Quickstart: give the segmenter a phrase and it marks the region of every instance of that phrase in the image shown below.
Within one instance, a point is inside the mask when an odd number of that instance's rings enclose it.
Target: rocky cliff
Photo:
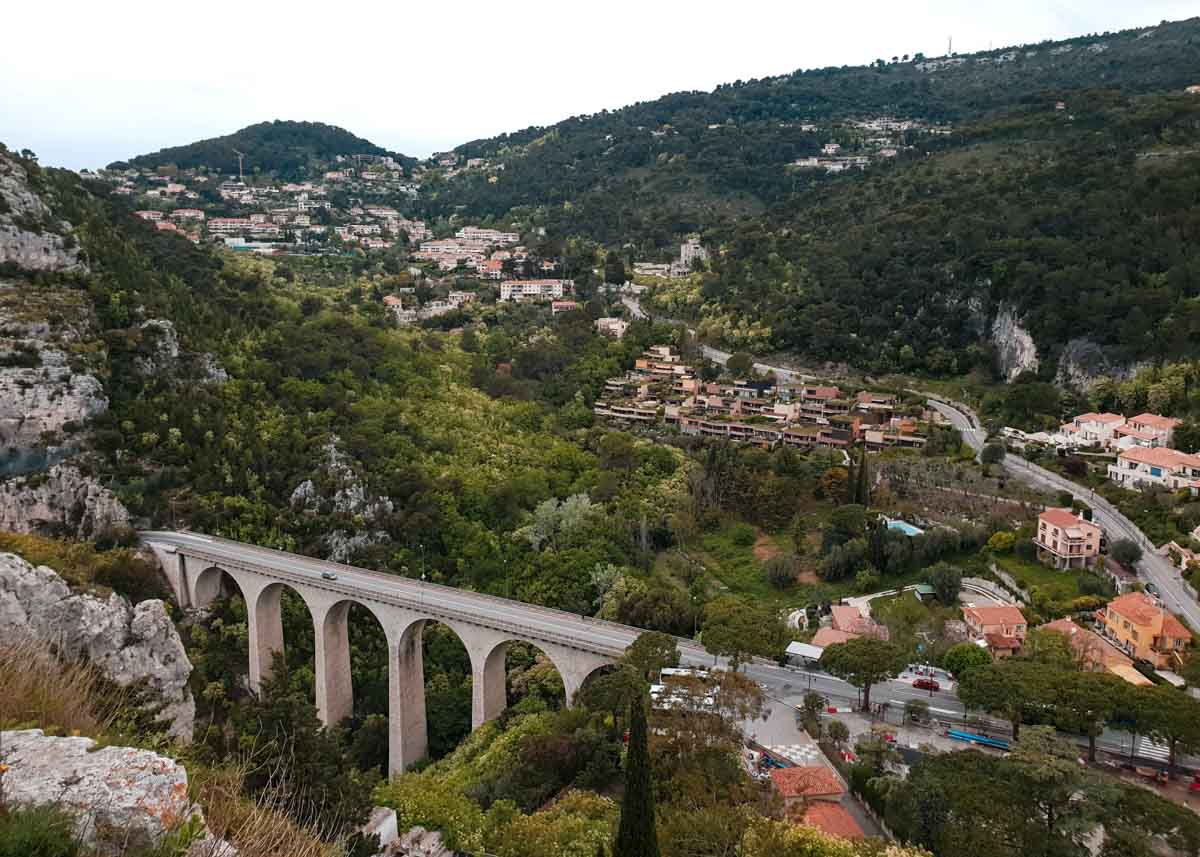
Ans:
[[[1131,363],[1114,359],[1109,351],[1090,340],[1081,338],[1068,341],[1063,348],[1058,358],[1055,382],[1058,386],[1085,391],[1101,378],[1106,377],[1123,381],[1131,378],[1148,363]]]
[[[71,224],[55,218],[46,202],[33,190],[28,172],[21,164],[0,151],[0,271],[8,264],[24,271],[55,272],[81,269],[76,241],[71,232]]]
[[[15,644],[31,638],[53,645],[63,656],[85,658],[120,686],[144,685],[163,705],[159,718],[170,723],[169,733],[182,740],[190,740],[195,716],[195,704],[187,683],[192,668],[180,638],[161,599],[145,600],[134,606],[116,593],[105,599],[89,594],[73,594],[66,582],[47,566],[35,567],[14,554],[0,552],[0,644]]]
[[[391,514],[394,507],[389,499],[371,495],[346,454],[339,447],[340,439],[334,435],[323,447],[324,458],[314,474],[296,487],[290,498],[293,508],[312,515],[324,515],[343,519],[356,525],[351,529],[330,529],[324,540],[328,558],[338,562],[347,562],[356,551],[387,540],[389,535],[383,530],[370,529],[370,525]]]
[[[200,811],[189,801],[187,775],[183,767],[173,760],[147,750],[111,746],[99,748],[94,740],[82,737],[51,737],[35,729],[0,733],[0,758],[9,768],[3,779],[5,801],[18,806],[56,805],[75,818],[78,840],[91,852],[103,855],[120,855],[157,846],[165,834]]]
[[[78,539],[88,540],[117,533],[130,528],[129,512],[116,496],[71,465],[55,465],[47,473],[15,477],[0,483],[0,530],[18,533],[62,533]]]
[[[1036,371],[1039,365],[1036,346],[1031,334],[1022,325],[1014,310],[1010,307],[1001,304],[991,326],[991,339],[995,347],[999,371],[1006,380],[1011,381],[1023,371]]]
[[[98,375],[104,365],[104,350],[97,333],[92,309],[85,293],[73,289],[4,281],[0,276],[0,442],[6,455],[0,461],[0,474],[36,470],[68,455],[79,446],[80,430],[91,419],[106,411],[109,404]]]

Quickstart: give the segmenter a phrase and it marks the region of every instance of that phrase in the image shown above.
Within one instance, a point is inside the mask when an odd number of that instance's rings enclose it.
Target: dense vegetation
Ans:
[[[1194,82],[1189,76],[1197,58],[1197,21],[1186,21],[1144,30],[1082,37],[1058,43],[999,49],[932,65],[921,55],[861,66],[815,69],[772,78],[723,84],[711,93],[685,92],[611,111],[566,119],[550,127],[536,127],[462,145],[455,151],[464,157],[486,157],[505,161],[505,174],[494,184],[480,176],[458,179],[432,201],[433,213],[450,213],[459,205],[480,216],[500,216],[512,209],[545,209],[538,215],[558,219],[565,230],[615,242],[648,235],[643,227],[664,229],[656,239],[712,221],[704,203],[716,200],[723,209],[732,193],[759,201],[781,200],[791,189],[781,167],[797,157],[815,153],[826,138],[802,132],[798,123],[887,114],[955,123],[1034,99],[1043,102],[1057,93],[1089,87],[1118,85],[1130,92],[1177,89]],[[553,213],[569,202],[569,212]]]
[[[230,134],[173,147],[110,164],[109,169],[123,169],[130,166],[145,169],[172,166],[179,169],[205,168],[209,171],[237,175],[239,166],[238,150],[245,155],[244,168],[246,172],[272,174],[281,178],[313,178],[316,163],[333,161],[338,156],[365,155],[390,156],[410,167],[415,160],[380,147],[341,128],[317,122],[275,120],[252,125]]]

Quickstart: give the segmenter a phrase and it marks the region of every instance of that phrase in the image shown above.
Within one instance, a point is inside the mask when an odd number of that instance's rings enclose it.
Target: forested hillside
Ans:
[[[1068,343],[1082,339],[1100,346],[1114,365],[1194,354],[1200,331],[1200,261],[1196,251],[1200,228],[1195,206],[1200,187],[1200,99],[1186,95],[1128,97],[1108,90],[1073,94],[1067,113],[1046,102],[962,127],[956,138],[892,168],[837,179],[799,194],[765,218],[747,220],[712,234],[722,247],[709,273],[660,288],[653,304],[665,313],[697,319],[704,334],[740,346],[752,334],[760,346],[857,364],[878,372],[903,371],[955,374],[990,365],[989,326],[1000,308],[1007,308],[1032,333],[1046,372],[1053,376],[1055,358]]]
[[[1061,42],[1005,48],[961,57],[896,57],[867,66],[814,69],[773,78],[722,85],[712,92],[680,92],[652,101],[465,144],[456,150],[462,156],[503,160],[506,169],[495,183],[478,174],[462,176],[438,189],[428,203],[431,214],[447,214],[464,205],[471,214],[498,216],[516,208],[555,227],[613,243],[649,239],[666,243],[677,232],[707,226],[726,213],[755,213],[760,204],[786,199],[795,186],[782,167],[799,157],[814,154],[828,138],[828,132],[806,133],[802,124],[885,114],[942,123],[959,123],[1028,102],[1046,103],[1078,89],[1116,87],[1129,94],[1182,88],[1191,83],[1200,55],[1200,20],[1194,19],[1151,28],[1081,37]]]
[[[244,168],[247,173],[258,172],[273,174],[282,178],[299,178],[313,175],[313,161],[327,162],[340,155],[363,155],[390,156],[410,167],[415,160],[387,150],[338,127],[321,123],[276,120],[252,125],[230,134],[173,147],[131,158],[127,161],[111,164],[109,168],[123,168],[129,166],[152,169],[169,165],[182,169],[204,167],[215,172],[237,174],[239,165],[238,150],[245,154]]]

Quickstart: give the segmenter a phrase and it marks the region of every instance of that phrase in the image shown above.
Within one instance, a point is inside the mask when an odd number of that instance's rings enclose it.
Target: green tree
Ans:
[[[625,763],[625,786],[618,829],[612,852],[613,857],[658,857],[659,851],[655,822],[655,805],[647,731],[646,699],[640,698],[631,705],[629,735]]]
[[[822,669],[849,682],[862,690],[862,710],[870,711],[870,692],[874,684],[897,676],[905,665],[905,653],[891,643],[869,637],[860,637],[826,647],[819,662]]]
[[[675,638],[668,634],[655,631],[646,631],[639,635],[626,651],[621,660],[636,670],[641,677],[648,680],[665,668],[679,666],[680,654]]]
[[[1005,717],[1012,724],[1013,741],[1019,738],[1021,724],[1027,711],[1038,710],[1053,703],[1055,689],[1062,679],[1062,672],[1039,663],[1013,658],[973,667],[958,678],[957,691],[960,700],[968,707],[987,711]]]
[[[961,569],[946,562],[940,561],[929,568],[926,574],[926,580],[933,587],[938,598],[943,606],[952,606],[956,604],[961,587],[963,575]]]
[[[842,720],[834,719],[829,722],[826,730],[829,740],[839,747],[843,745],[850,737],[850,732],[848,727]]]
[[[986,443],[982,450],[980,457],[981,462],[985,465],[998,464],[1002,462],[1007,454],[1004,445],[1000,443]]]
[[[1055,723],[1065,731],[1086,736],[1089,742],[1088,758],[1091,763],[1096,761],[1096,739],[1103,733],[1107,723],[1112,718],[1130,686],[1120,678],[1107,673],[1080,672],[1066,674],[1058,685],[1054,701],[1055,711]]]
[[[706,650],[716,658],[723,656],[729,658],[731,669],[735,670],[751,656],[778,657],[782,655],[786,632],[778,616],[767,608],[749,604],[731,596],[726,596],[710,602],[705,606],[701,640]]]
[[[769,584],[776,589],[785,589],[795,584],[795,560],[790,556],[780,554],[770,558],[764,565],[764,573]]]
[[[1200,702],[1190,695],[1169,685],[1156,685],[1135,690],[1136,704],[1147,716],[1143,729],[1144,734],[1169,746],[1169,774],[1174,776],[1178,751],[1189,753],[1200,749]]]
[[[1142,548],[1132,540],[1125,537],[1114,541],[1109,549],[1109,553],[1113,560],[1125,566],[1130,567],[1134,566],[1142,559],[1143,553]]]
[[[739,351],[732,354],[728,359],[725,365],[728,372],[732,375],[738,377],[745,377],[753,374],[755,361],[753,355],[743,351]]]
[[[957,678],[961,678],[968,670],[974,667],[992,663],[992,657],[987,650],[970,642],[964,642],[953,645],[942,658],[942,665],[949,673]]]

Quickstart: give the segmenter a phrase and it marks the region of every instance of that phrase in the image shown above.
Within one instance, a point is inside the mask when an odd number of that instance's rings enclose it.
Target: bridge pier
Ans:
[[[398,775],[428,754],[428,746],[423,667],[423,632],[426,621],[419,619],[411,622],[397,638],[388,630],[389,679],[389,776]]]
[[[247,604],[249,651],[248,679],[251,690],[256,695],[261,693],[263,681],[270,677],[275,654],[284,652],[284,647],[280,599],[282,588],[279,584],[260,585],[250,580],[237,580]]]
[[[497,718],[507,706],[506,683],[506,657],[507,641],[502,641],[492,646],[489,652],[481,652],[477,649],[469,649],[472,663],[472,730],[477,729],[488,721]]]
[[[353,699],[347,619],[350,602],[342,600],[332,605],[310,602],[308,606],[313,616],[315,643],[315,700],[321,722],[328,727],[334,727],[353,714]]]

